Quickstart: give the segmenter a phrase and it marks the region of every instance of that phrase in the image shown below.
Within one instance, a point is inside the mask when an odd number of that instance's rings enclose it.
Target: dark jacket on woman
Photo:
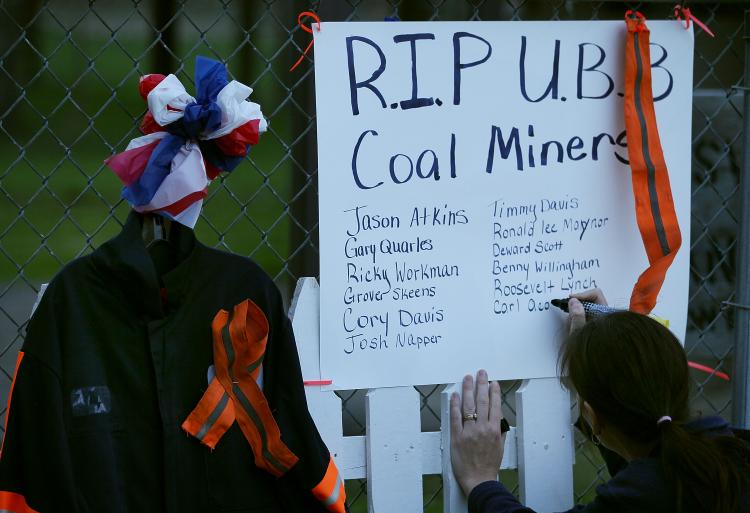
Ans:
[[[585,505],[577,505],[565,513],[662,513],[674,511],[676,501],[672,488],[667,481],[656,458],[637,459],[627,463],[616,455],[604,449],[602,453],[612,476],[611,480],[597,487],[597,495],[593,502]],[[510,491],[497,481],[488,481],[475,487],[469,497],[469,513],[535,513],[531,509],[522,505]],[[697,419],[686,425],[686,429],[695,432],[703,432],[712,436],[732,435],[732,431],[726,421],[718,417],[711,416]],[[703,513],[711,511],[710,505],[701,503],[699,498],[696,502],[685,502],[684,513]],[[750,512],[750,497],[746,494],[737,513]]]

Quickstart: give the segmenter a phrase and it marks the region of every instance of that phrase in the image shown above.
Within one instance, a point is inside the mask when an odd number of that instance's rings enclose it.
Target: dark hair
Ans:
[[[710,436],[686,430],[682,426],[689,418],[689,373],[685,351],[670,330],[649,317],[631,312],[616,312],[591,321],[569,336],[561,349],[560,360],[561,375],[567,375],[566,384],[576,390],[598,415],[635,443],[654,447],[652,455],[659,459],[666,478],[674,487],[677,512],[682,511],[682,505],[689,500],[704,504],[711,513],[736,513],[746,487],[750,468],[750,451],[742,441],[732,436]],[[656,424],[662,416],[670,416],[673,421]]]

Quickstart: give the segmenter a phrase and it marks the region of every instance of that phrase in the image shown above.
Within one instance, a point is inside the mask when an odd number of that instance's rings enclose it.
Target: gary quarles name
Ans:
[[[364,257],[371,260],[373,264],[377,262],[377,255],[396,255],[411,254],[429,251],[433,251],[434,247],[432,239],[424,238],[418,236],[404,239],[394,238],[388,238],[370,243],[359,243],[357,236],[349,236],[344,245],[344,251],[346,258],[351,259]]]

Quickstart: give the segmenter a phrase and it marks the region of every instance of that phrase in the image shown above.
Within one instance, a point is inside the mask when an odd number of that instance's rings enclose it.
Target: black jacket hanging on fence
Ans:
[[[140,217],[132,212],[122,232],[90,255],[70,263],[52,280],[31,320],[12,392],[6,435],[0,459],[0,511],[54,513],[324,512],[326,508],[310,491],[323,482],[338,484],[338,477],[331,474],[330,457],[308,413],[295,342],[277,287],[263,271],[248,259],[211,249],[197,242],[191,230],[173,223],[171,241],[186,256],[175,268],[159,277],[153,261],[142,242]],[[263,366],[263,391],[284,442],[300,461],[279,480],[256,467],[250,446],[235,422],[212,451],[179,427],[197,405],[208,384],[207,371],[213,360],[211,322],[218,310],[231,308],[247,299],[257,304],[268,319],[269,335]]]

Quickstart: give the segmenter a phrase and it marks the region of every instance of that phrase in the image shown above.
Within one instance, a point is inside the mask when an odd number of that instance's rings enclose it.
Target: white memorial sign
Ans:
[[[626,27],[624,21],[556,22],[405,22],[349,23],[323,22],[321,31],[314,30],[320,203],[321,373],[338,389],[453,382],[483,366],[495,379],[554,377],[565,315],[550,305],[550,300],[599,286],[617,306],[626,307],[634,283],[648,263],[636,222],[623,115],[624,54]],[[684,242],[690,241],[690,168],[693,34],[676,21],[649,21],[654,95],[658,124]],[[680,339],[684,336],[687,311],[689,248],[685,242],[667,275],[654,314],[666,319]]]

